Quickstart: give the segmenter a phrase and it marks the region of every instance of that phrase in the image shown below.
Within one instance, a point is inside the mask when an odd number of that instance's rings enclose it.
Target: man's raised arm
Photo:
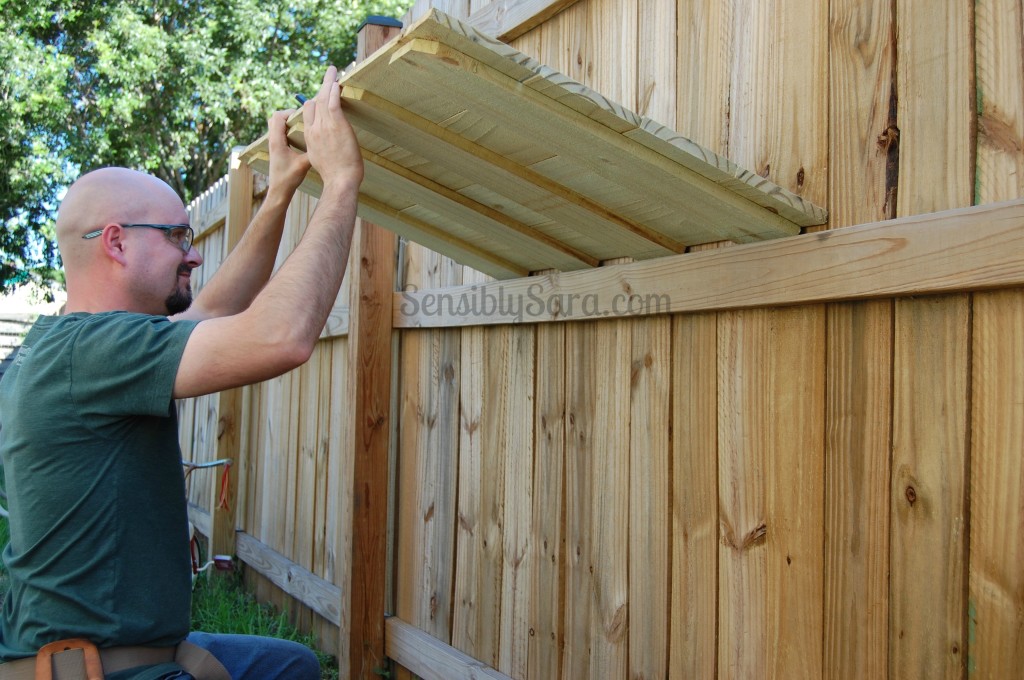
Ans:
[[[239,242],[198,295],[188,310],[172,318],[176,320],[186,319],[201,320],[236,314],[246,309],[270,278],[279,248],[288,207],[296,190],[303,180],[310,166],[307,156],[288,146],[286,123],[293,110],[277,111],[268,122],[268,137],[270,153],[269,184],[266,197]]]
[[[328,68],[319,93],[302,105],[308,161],[323,179],[323,193],[299,244],[284,264],[245,310],[233,315],[202,320],[192,332],[179,365],[174,391],[175,398],[201,395],[274,377],[303,364],[312,352],[336,298],[346,268],[356,212],[359,186],[363,177],[363,164],[355,133],[343,114],[336,68]]]

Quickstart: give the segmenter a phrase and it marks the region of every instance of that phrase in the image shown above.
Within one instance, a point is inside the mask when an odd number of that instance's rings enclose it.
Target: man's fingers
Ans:
[[[325,103],[329,101],[328,97],[330,96],[333,86],[336,82],[337,78],[337,71],[336,67],[332,65],[327,68],[320,90],[317,96],[318,99]]]
[[[308,130],[312,128],[316,118],[316,99],[309,99],[302,105],[302,110],[304,127]]]
[[[329,94],[328,107],[331,111],[337,110],[341,108],[340,85],[336,80],[331,85]]]

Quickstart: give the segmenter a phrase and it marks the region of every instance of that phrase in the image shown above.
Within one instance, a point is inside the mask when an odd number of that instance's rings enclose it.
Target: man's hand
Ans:
[[[302,107],[307,154],[312,167],[317,170],[323,181],[325,195],[334,192],[347,192],[361,183],[363,176],[363,162],[355,133],[342,111],[339,84],[337,80],[337,70],[333,65],[327,68],[319,93],[304,103]]]
[[[267,281],[279,242],[287,203],[267,198],[242,241],[197,299],[201,299],[214,283],[221,299],[237,288],[231,283],[242,281],[245,295],[235,293],[230,304],[218,304],[191,333],[180,362],[174,388],[174,398],[197,396],[251,383],[282,374],[304,363],[314,350],[331,309],[336,300],[347,265],[357,209],[359,185],[363,177],[363,163],[355,133],[342,112],[336,68],[329,67],[317,97],[304,103],[303,112],[308,161],[323,177],[323,193],[299,243],[272,278]],[[271,157],[280,161],[271,167],[272,188],[275,169],[284,168],[276,180],[300,183],[304,160],[285,149],[284,114],[271,118]]]
[[[287,138],[287,121],[295,109],[276,111],[268,121],[269,165],[270,191],[279,190],[289,200],[305,177],[310,165],[307,155],[289,146]]]

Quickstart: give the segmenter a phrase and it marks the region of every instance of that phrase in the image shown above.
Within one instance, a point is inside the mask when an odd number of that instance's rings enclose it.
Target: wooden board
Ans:
[[[965,635],[966,495],[968,366],[968,297],[962,295],[896,302],[894,385],[890,593],[891,606],[890,673],[897,677],[961,679],[967,641]]]
[[[718,379],[714,358],[717,354],[717,317],[713,314],[675,316],[672,323],[673,358],[672,363],[672,501],[670,666],[672,678],[714,678],[717,666],[719,506],[718,497]]]
[[[478,285],[395,294],[395,327],[409,327],[559,321],[796,304],[825,301],[914,295],[1024,285],[1024,199],[1010,202],[949,211],[759,243],[678,255],[652,262],[627,264]]]
[[[763,435],[767,425],[765,409],[759,406],[761,395],[767,392],[768,319],[765,310],[753,310],[719,314],[718,337],[718,490],[720,513],[720,539],[718,549],[718,677],[723,680],[767,677],[769,619],[766,608],[768,557],[764,548],[767,514],[765,491],[763,481],[769,463]]]
[[[402,339],[399,481],[399,506],[397,553],[396,614],[442,641],[450,642],[454,571],[459,428],[457,419],[460,388],[460,340],[458,330],[439,330],[405,334]]]
[[[671,347],[671,318],[665,316],[652,319],[626,322],[631,334],[630,387],[629,520],[629,606],[632,613],[629,623],[629,678],[665,678],[668,671],[670,591],[670,545],[672,516],[669,511],[671,490],[670,437],[670,401],[672,352]]]
[[[888,667],[889,595],[889,492],[891,444],[892,301],[834,304],[828,309],[827,328],[826,462],[825,467],[826,508],[824,645],[826,678],[853,680],[866,677],[886,677]]]
[[[891,404],[893,303],[888,300],[831,304],[827,312],[825,484],[826,514],[823,678],[830,680],[855,680],[888,676],[889,596],[889,482],[891,471]],[[829,202],[831,228],[886,219],[895,215],[895,177],[898,143],[895,116],[896,29],[892,3],[885,0],[839,0],[831,5],[830,34]]]
[[[470,14],[466,23],[470,23],[481,31],[507,41],[517,37],[542,24],[555,15],[577,2],[577,0],[492,0]],[[435,2],[436,7],[441,3]]]
[[[591,678],[626,677],[628,665],[629,615],[628,605],[629,431],[628,427],[631,335],[628,322],[617,320],[603,323],[571,325],[566,329],[567,384],[566,389],[566,537],[567,541],[566,638],[563,678]]]
[[[529,540],[532,506],[533,330],[527,327],[505,327],[490,329],[466,329],[463,333],[458,533],[452,645],[502,671],[520,677],[526,674],[531,564],[533,558]]]
[[[533,552],[530,603],[530,624],[528,677],[560,678],[564,639],[565,501],[563,489],[565,468],[565,326],[552,325],[536,328],[536,371],[533,500],[532,530]]]
[[[969,296],[949,296],[896,301],[894,321],[893,440],[891,495],[891,527],[889,673],[892,678],[962,679],[966,665],[967,625],[967,442],[969,370]],[[972,8],[965,4],[943,3],[930,12],[915,11],[903,2],[896,4],[897,124],[900,129],[897,216],[970,206],[974,191],[973,143],[975,95],[973,85]]]
[[[506,675],[462,652],[440,641],[410,624],[392,616],[385,621],[385,649],[387,656],[393,659],[425,680],[512,680],[511,676]]]
[[[1016,675],[1024,665],[1024,583],[1020,566],[1024,560],[1024,456],[1021,451],[1024,423],[1019,405],[1022,401],[1021,391],[1024,294],[1020,290],[980,293],[973,296],[972,327],[970,482],[970,529],[968,595],[968,677],[989,680]],[[980,203],[1002,200],[1024,195],[1024,34],[1021,30],[1024,8],[1020,0],[983,0],[975,4],[976,91],[979,116],[975,200]]]
[[[780,677],[821,677],[822,647],[824,507],[823,467],[824,319],[821,307],[808,306],[789,310],[750,310],[719,315],[719,484],[721,535],[719,551],[719,631],[718,670],[720,678]]]
[[[724,240],[750,241],[795,234],[801,226],[825,222],[826,212],[787,190],[682,137],[668,126],[632,112],[612,99],[648,109],[653,90],[640,102],[633,87],[636,66],[619,64],[620,72],[592,76],[613,91],[610,99],[434,9],[378,53],[342,76],[343,96],[368,164],[360,212],[408,237],[467,260],[473,266],[500,278],[548,268],[567,270],[596,266],[599,261],[626,256],[641,260],[681,251],[687,245]],[[637,5],[625,15],[605,18],[634,29],[613,31],[624,40],[633,40],[637,24]],[[245,157],[258,168],[267,166],[266,138],[250,145]],[[668,60],[644,64],[651,77],[665,81],[675,68]],[[300,113],[289,122],[292,144],[304,147]],[[659,104],[659,110],[671,116],[671,103]],[[311,175],[307,188],[316,193],[316,178]]]
[[[1024,574],[1020,566],[1024,560],[1024,456],[1022,452],[1024,425],[1020,406],[1024,401],[1024,292],[1014,289],[975,296],[973,311],[971,464],[970,485],[970,568],[968,598],[968,671],[970,677],[990,679],[1015,676],[1024,665]]]

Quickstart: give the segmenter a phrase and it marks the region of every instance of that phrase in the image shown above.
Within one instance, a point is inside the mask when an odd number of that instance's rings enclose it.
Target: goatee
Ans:
[[[192,304],[193,296],[190,283],[186,283],[183,289],[180,287],[175,288],[174,292],[166,298],[165,303],[167,310],[167,315],[172,316],[186,311]],[[178,271],[179,274],[188,274],[191,270],[187,267],[181,266]]]

